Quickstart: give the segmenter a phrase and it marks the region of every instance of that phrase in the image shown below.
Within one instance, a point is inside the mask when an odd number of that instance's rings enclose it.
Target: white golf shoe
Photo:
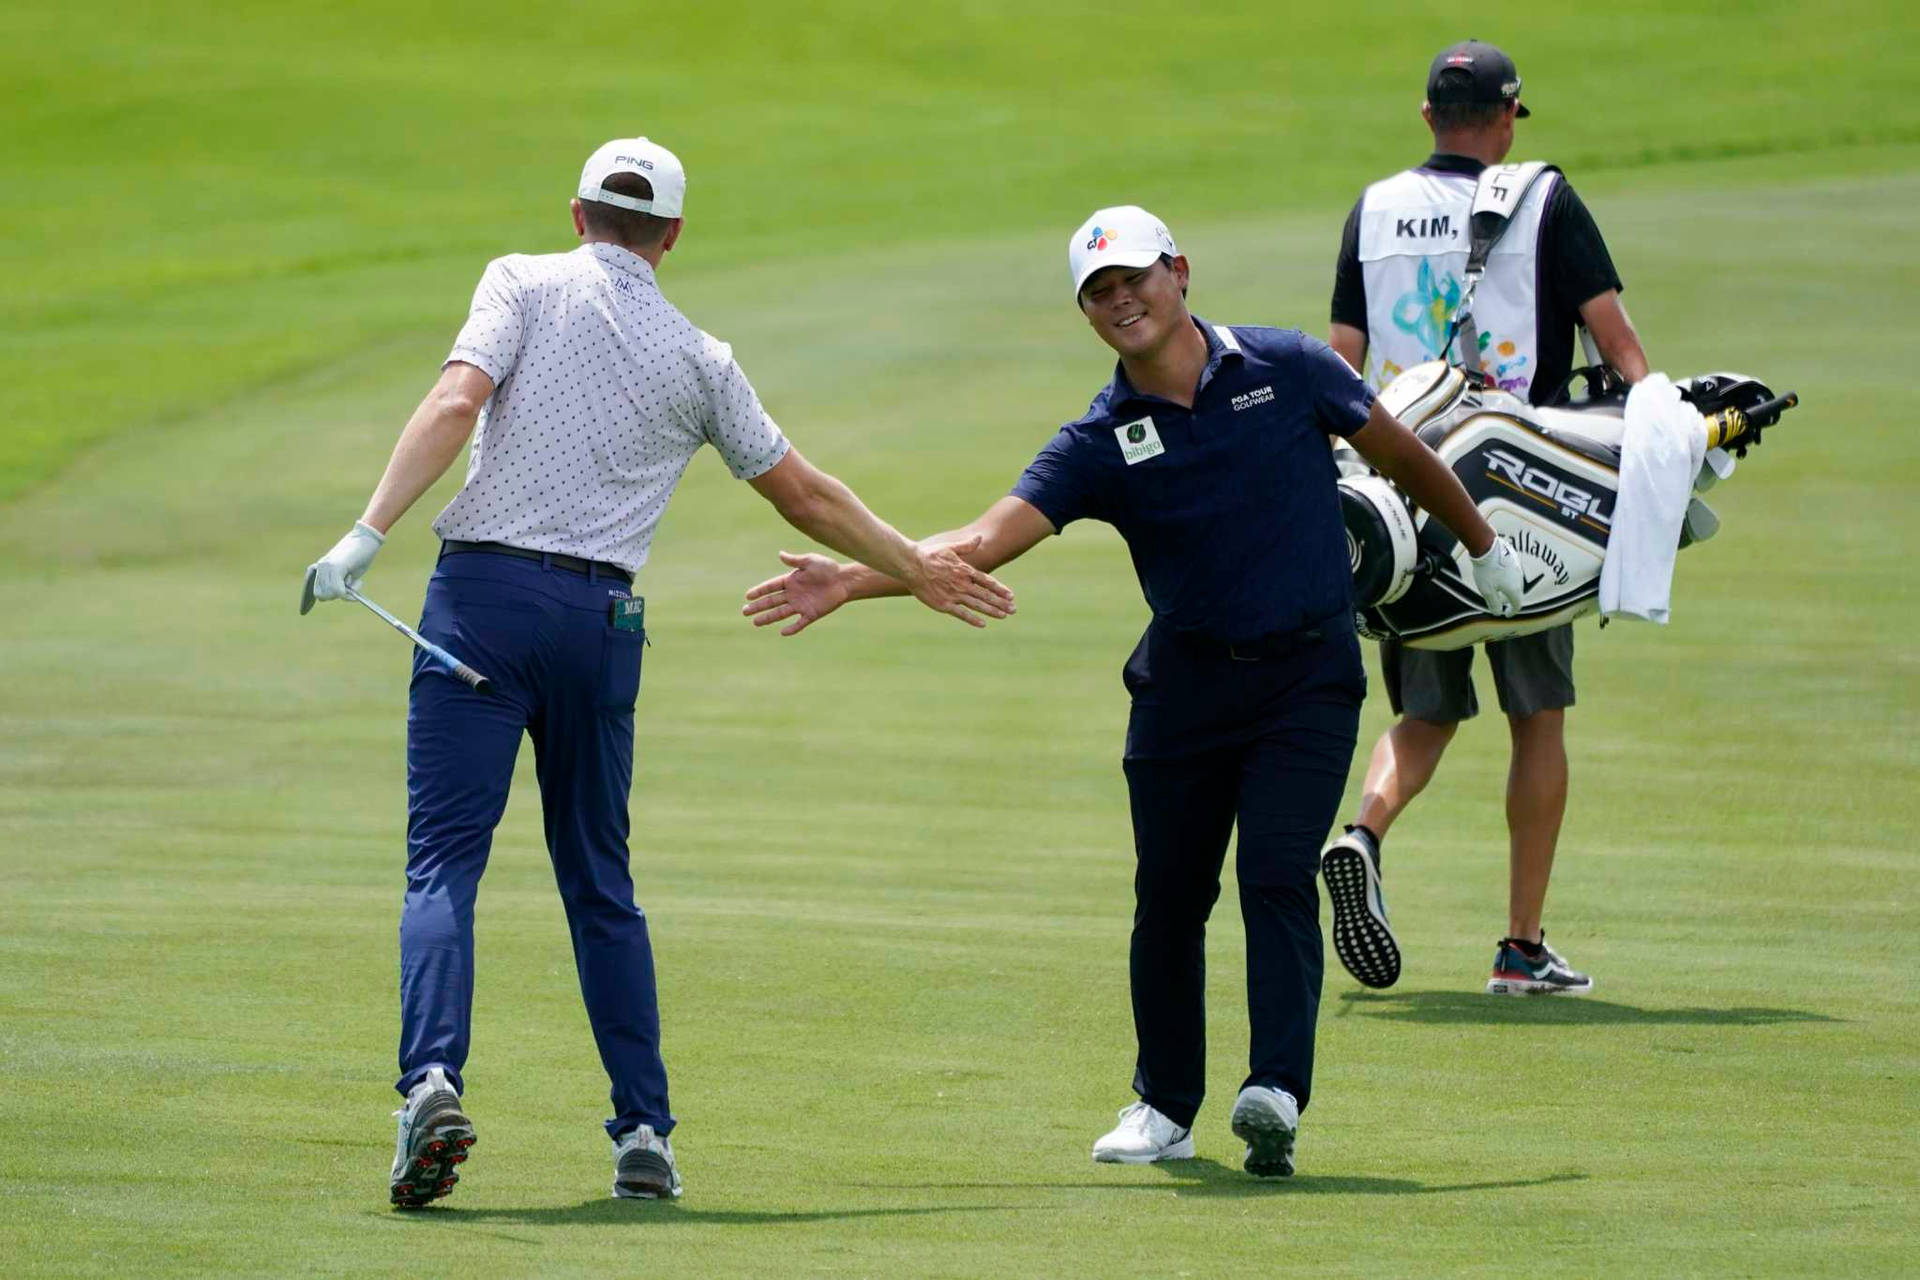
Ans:
[[[1243,1088],[1235,1102],[1230,1121],[1232,1132],[1247,1144],[1243,1168],[1256,1176],[1290,1176],[1294,1171],[1294,1147],[1299,1119],[1297,1100],[1288,1092],[1264,1086],[1251,1085]]]
[[[612,1193],[615,1198],[659,1199],[679,1197],[682,1193],[682,1184],[670,1142],[666,1137],[657,1135],[651,1126],[642,1125],[615,1141],[613,1157],[615,1170]]]
[[[1401,974],[1402,961],[1397,941],[1390,926],[1381,885],[1379,845],[1366,830],[1352,827],[1323,851],[1321,865],[1333,911],[1332,935],[1336,954],[1351,976],[1367,987],[1381,989],[1393,986]]]
[[[398,1121],[396,1152],[390,1178],[390,1203],[399,1208],[418,1208],[448,1194],[460,1179],[455,1167],[465,1162],[476,1139],[475,1131],[445,1070],[436,1066],[410,1091],[402,1108],[394,1113]]]
[[[1091,1154],[1094,1162],[1149,1163],[1163,1160],[1192,1158],[1195,1152],[1190,1129],[1180,1126],[1141,1100],[1119,1112],[1119,1125],[1094,1143]]]

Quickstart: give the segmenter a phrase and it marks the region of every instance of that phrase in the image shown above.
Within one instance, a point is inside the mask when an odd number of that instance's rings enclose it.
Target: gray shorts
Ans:
[[[1485,644],[1500,709],[1510,717],[1524,718],[1539,712],[1571,707],[1575,700],[1572,666],[1574,645],[1572,624],[1565,624],[1547,631]],[[1450,651],[1410,650],[1392,640],[1380,645],[1383,679],[1394,713],[1439,723],[1452,723],[1476,716],[1479,708],[1470,670],[1474,647]]]

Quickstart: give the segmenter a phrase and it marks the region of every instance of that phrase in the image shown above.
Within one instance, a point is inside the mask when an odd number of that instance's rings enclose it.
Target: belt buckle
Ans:
[[[1256,662],[1261,660],[1258,655],[1250,654],[1243,655],[1240,651],[1240,646],[1233,644],[1228,644],[1227,651],[1230,660],[1241,662]]]

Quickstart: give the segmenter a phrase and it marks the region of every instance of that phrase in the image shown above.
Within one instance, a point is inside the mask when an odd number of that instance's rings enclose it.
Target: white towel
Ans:
[[[1601,616],[1635,618],[1665,625],[1668,620],[1673,566],[1694,480],[1699,475],[1706,452],[1706,435],[1700,414],[1684,401],[1667,376],[1655,373],[1632,388],[1626,404],[1619,483],[1612,528],[1598,586]]]

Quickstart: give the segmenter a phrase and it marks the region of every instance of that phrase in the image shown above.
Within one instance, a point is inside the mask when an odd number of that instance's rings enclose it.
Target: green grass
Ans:
[[[457,327],[479,262],[565,232],[564,204],[590,141],[639,129],[671,143],[691,167],[687,275],[737,264],[834,257],[891,244],[953,245],[991,229],[1055,248],[1090,208],[1128,198],[1186,225],[1199,216],[1344,209],[1361,187],[1418,150],[1421,76],[1433,49],[1459,35],[1457,17],[1406,1],[1277,15],[1270,4],[1211,4],[1180,15],[1139,3],[1040,5],[974,0],[931,8],[889,0],[788,4],[719,0],[658,15],[600,2],[549,15],[498,0],[445,8],[381,3],[76,5],[18,0],[0,13],[0,83],[8,86],[8,128],[0,133],[0,348],[13,363],[0,451],[0,499],[41,481],[88,444],[129,425],[149,430],[202,414],[213,404],[413,333]],[[1602,22],[1540,22],[1529,4],[1482,5],[1475,18],[1517,51],[1537,113],[1527,137],[1591,185],[1655,165],[1757,155],[1773,171],[1874,165],[1874,147],[1920,143],[1916,24],[1903,5],[1752,0],[1682,13],[1660,0],[1626,0]]]
[[[1920,612],[1909,570],[1920,468],[1906,395],[1920,268],[1904,240],[1920,188],[1911,18],[1898,9],[1742,5],[1743,21],[1628,6],[1602,25],[1479,24],[1518,53],[1539,116],[1526,151],[1564,160],[1608,233],[1657,368],[1745,368],[1806,399],[1716,499],[1726,531],[1681,559],[1672,627],[1582,627],[1572,806],[1549,914],[1558,940],[1602,985],[1583,1003],[1490,1002],[1476,994],[1504,915],[1499,725],[1473,724],[1389,849],[1389,892],[1410,964],[1399,989],[1375,996],[1331,974],[1298,1178],[1246,1180],[1223,1116],[1245,1047],[1238,914],[1224,904],[1211,940],[1212,1091],[1193,1163],[1095,1169],[1085,1149],[1127,1097],[1130,846],[1120,770],[1121,664],[1145,616],[1118,540],[1080,528],[1009,569],[1021,616],[982,636],[896,603],[867,606],[784,643],[734,617],[739,592],[797,540],[712,458],[696,463],[656,542],[635,796],[636,878],[654,926],[687,1197],[675,1206],[607,1202],[603,1078],[580,1006],[528,771],[507,813],[481,897],[472,1174],[442,1211],[399,1217],[384,1208],[401,849],[404,646],[370,620],[333,607],[295,617],[299,572],[349,521],[448,343],[485,257],[564,244],[561,202],[585,148],[636,124],[682,149],[694,171],[696,229],[662,274],[670,297],[734,346],[772,410],[809,453],[915,531],[969,519],[1099,384],[1109,364],[1062,297],[1061,240],[1096,203],[1137,197],[1167,216],[1196,264],[1195,305],[1210,318],[1322,325],[1338,222],[1358,185],[1420,149],[1410,109],[1423,59],[1457,29],[1409,11],[1252,21],[1286,40],[1247,41],[1247,11],[1214,9],[1173,42],[1145,8],[712,7],[660,33],[465,8],[465,27],[377,10],[138,11],[84,24],[68,10],[11,9],[4,65],[26,126],[0,139],[11,419],[0,447],[0,877],[0,1270],[8,1275],[303,1274],[1067,1275],[1902,1274],[1919,1224],[1911,833],[1920,822]],[[397,613],[417,612],[441,487],[397,532],[370,584]],[[102,197],[124,179],[143,195],[129,215]]]

